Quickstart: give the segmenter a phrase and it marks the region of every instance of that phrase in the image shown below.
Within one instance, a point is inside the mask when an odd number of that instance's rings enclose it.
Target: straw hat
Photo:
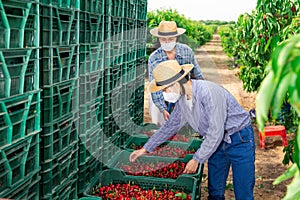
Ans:
[[[150,32],[153,36],[160,37],[166,37],[164,38],[171,37],[175,37],[180,35],[183,34],[186,30],[182,28],[177,28],[176,22],[174,21],[161,21],[158,27],[151,29]]]
[[[149,91],[152,92],[156,92],[162,90],[167,87],[180,80],[183,78],[193,69],[194,65],[192,64],[179,65],[179,63],[175,60],[170,60],[159,63],[153,70],[153,75],[154,79],[150,82],[149,87]]]

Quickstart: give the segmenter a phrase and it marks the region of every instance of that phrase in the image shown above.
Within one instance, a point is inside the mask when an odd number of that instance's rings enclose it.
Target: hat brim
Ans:
[[[182,28],[177,28],[177,34],[172,34],[167,36],[165,35],[160,35],[158,32],[158,27],[154,28],[150,30],[150,34],[156,37],[161,37],[165,38],[174,37],[181,35],[187,30]]]
[[[149,87],[148,88],[150,92],[156,92],[164,89],[165,88],[169,87],[170,86],[176,82],[182,79],[183,78],[193,69],[194,65],[192,64],[184,64],[186,65],[181,65],[183,69],[185,72],[181,77],[171,83],[166,85],[158,86],[156,85],[156,81],[154,79],[149,83]]]

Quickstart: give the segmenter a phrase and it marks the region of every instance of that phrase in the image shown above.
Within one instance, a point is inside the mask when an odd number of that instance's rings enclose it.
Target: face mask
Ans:
[[[171,42],[169,43],[161,43],[161,48],[166,51],[171,51],[175,48],[176,42]]]
[[[164,92],[163,94],[165,101],[167,101],[171,103],[176,103],[180,97],[181,95],[177,93],[171,92]]]

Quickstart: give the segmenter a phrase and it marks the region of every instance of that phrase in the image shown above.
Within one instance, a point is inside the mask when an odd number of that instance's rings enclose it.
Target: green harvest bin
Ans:
[[[200,148],[202,141],[202,140],[197,139],[193,139],[188,142],[189,143],[182,142],[178,142],[168,141],[164,143],[161,145],[159,146],[163,148],[163,146],[175,148],[179,148],[183,150],[189,151],[192,150],[196,151]],[[147,136],[143,135],[132,135],[134,136],[130,136],[130,137],[126,142],[123,147],[123,149],[128,150],[134,150],[136,146],[142,146],[147,142],[149,138]],[[174,154],[175,157],[178,157],[178,154]]]
[[[167,166],[177,161],[178,161],[182,162],[186,164],[191,160],[193,156],[191,155],[187,155],[183,158],[174,158],[155,156],[142,156],[135,162],[144,164],[151,163],[164,163],[163,166]],[[123,150],[115,154],[108,164],[108,168],[117,169],[122,165],[125,164],[134,164],[129,161],[129,157],[132,152],[133,151],[129,151]],[[199,166],[196,173],[194,174],[183,174],[179,175],[177,179],[183,176],[194,177],[197,179],[202,179],[203,165],[199,165]],[[150,180],[154,178],[157,179],[170,179],[168,178],[160,178],[145,176],[138,176],[146,179],[149,178]],[[127,175],[130,176],[134,176],[132,175]]]
[[[0,48],[19,48],[38,47],[39,41],[39,6],[38,1],[30,0],[23,1],[15,0],[6,0],[0,2],[0,6],[1,14],[0,19],[1,23],[0,28]]]
[[[1,148],[0,149],[0,198],[7,194],[11,192],[11,190],[19,187],[23,187],[29,180],[35,181],[34,175],[35,175],[40,171],[39,160],[39,145],[40,141],[39,137],[39,133],[35,133],[27,136],[21,140],[18,141],[8,146]]]
[[[78,147],[77,143],[71,145],[66,149],[58,155],[52,159],[49,159],[41,163],[42,168],[40,174],[42,178],[41,183],[41,192],[42,196],[54,196],[61,194],[58,192],[62,192],[62,188],[65,188],[76,182],[76,188],[73,188],[77,191],[77,183],[78,161]],[[68,192],[67,190],[63,192]],[[68,183],[71,182],[71,184]]]
[[[84,194],[85,197],[94,197],[94,189],[99,186],[103,186],[111,184],[134,184],[139,186],[143,189],[151,189],[155,188],[157,190],[162,190],[166,189],[169,190],[171,189],[183,191],[188,194],[192,196],[192,200],[200,200],[200,190],[197,185],[197,180],[192,177],[181,177],[176,180],[177,181],[165,179],[153,179],[150,181],[149,179],[145,179],[138,177],[131,177],[127,176],[119,170],[115,169],[109,169],[103,171],[100,176],[95,182],[90,184],[86,190]],[[102,198],[99,197],[98,200]]]
[[[80,0],[80,10],[83,11],[90,13],[97,14],[105,14],[105,1],[103,0]]]
[[[43,120],[44,124],[50,123],[48,124],[50,124],[62,118],[74,113],[78,113],[78,94],[79,90],[78,83],[78,79],[73,79],[71,80],[59,83],[54,85],[48,86],[43,88],[42,94],[43,102],[42,101],[43,109]]]
[[[0,89],[1,87],[0,95],[0,99],[4,98],[13,97],[16,95],[24,94],[27,93],[37,91],[39,90],[39,70],[38,49],[36,48],[26,48],[22,49],[0,49],[0,61],[1,59],[0,66]]]
[[[2,148],[12,144],[18,140],[24,139],[27,135],[35,134],[41,131],[40,126],[40,91],[35,93],[30,93],[0,100],[0,147]]]

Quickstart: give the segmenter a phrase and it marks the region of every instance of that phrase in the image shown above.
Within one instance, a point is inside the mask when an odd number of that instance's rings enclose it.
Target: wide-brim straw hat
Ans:
[[[154,79],[150,82],[149,87],[149,91],[152,92],[156,92],[168,87],[185,77],[193,68],[195,66],[192,64],[179,65],[179,63],[175,60],[169,60],[159,63],[153,70],[153,75]]]
[[[158,37],[162,37],[166,38],[170,37],[174,37],[178,36],[182,34],[187,30],[182,28],[177,28],[177,25],[175,21],[161,21],[158,27],[151,29],[150,32],[153,36]]]

